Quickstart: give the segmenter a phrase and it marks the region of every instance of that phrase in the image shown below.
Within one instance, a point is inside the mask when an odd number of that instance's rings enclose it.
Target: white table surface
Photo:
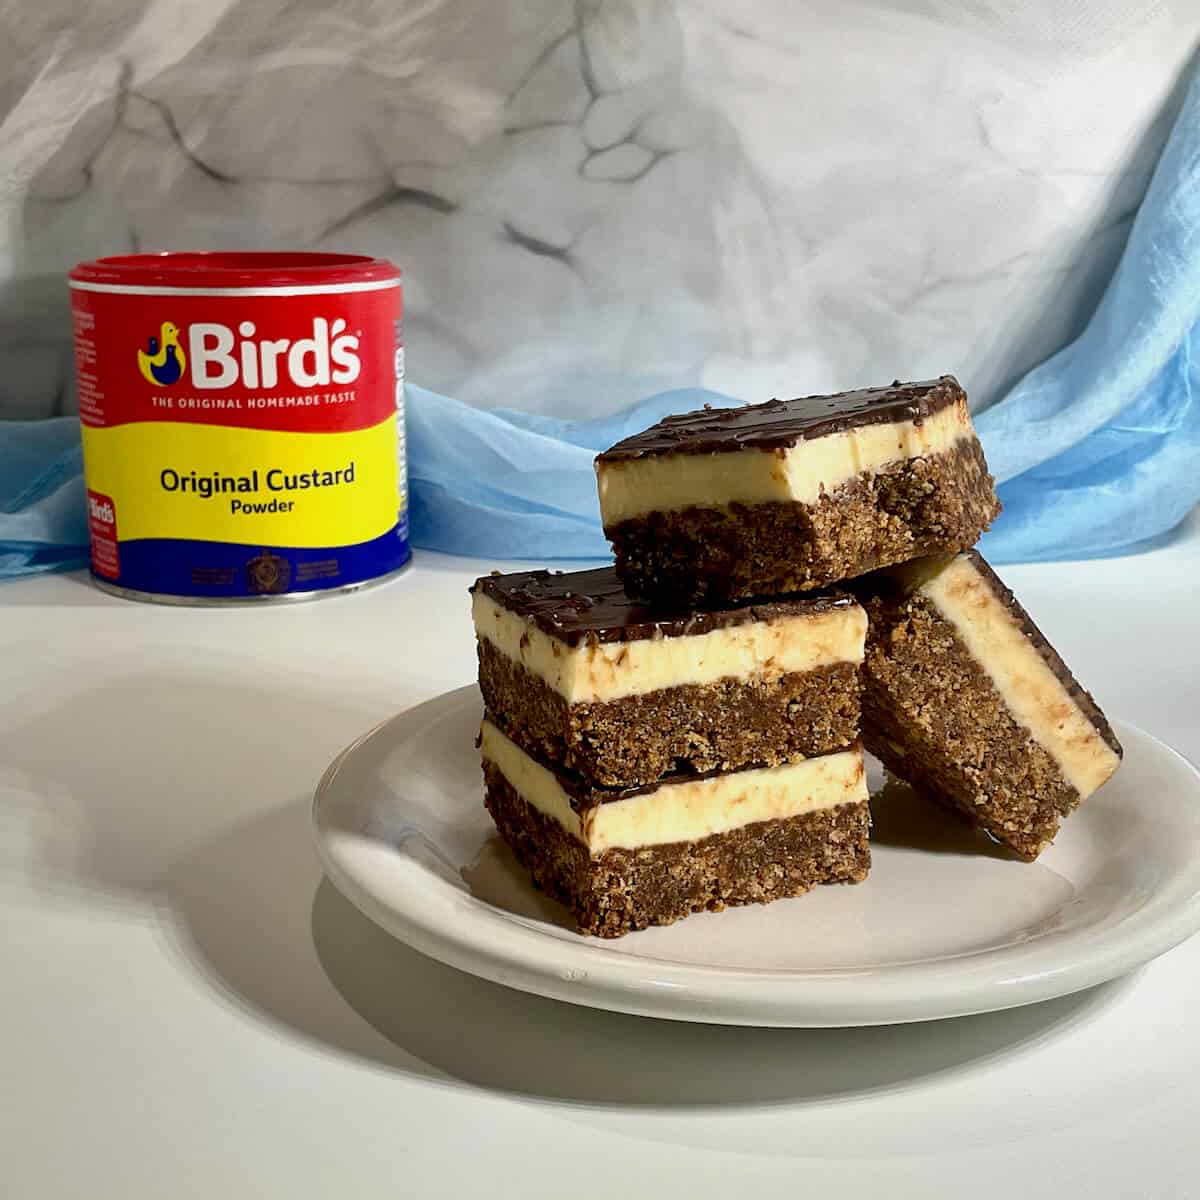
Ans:
[[[77,574],[0,585],[0,1195],[18,1198],[476,1196],[717,1196],[827,1192],[838,1197],[1176,1197],[1200,1195],[1200,937],[1126,980],[1024,1010],[923,1025],[855,1031],[776,1031],[689,1026],[596,1012],[519,994],[451,971],[389,940],[320,879],[307,817],[312,787],[335,752],[381,718],[473,678],[474,654],[465,586],[487,565],[420,553],[413,570],[389,585],[354,596],[276,608],[173,609],[103,596]],[[1003,574],[1101,703],[1200,761],[1200,521],[1181,540],[1133,559],[1004,569]]]

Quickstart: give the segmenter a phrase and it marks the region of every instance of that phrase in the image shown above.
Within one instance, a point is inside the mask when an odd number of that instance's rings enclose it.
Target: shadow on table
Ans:
[[[307,689],[290,674],[284,687],[266,670],[247,680],[244,657],[234,645],[225,653],[211,652],[203,666],[184,665],[165,656],[150,662],[135,646],[136,628],[105,645],[93,647],[82,662],[110,658],[120,667],[102,682],[80,681],[80,686],[46,706],[31,692],[17,704],[13,720],[0,723],[0,788],[9,782],[27,805],[27,847],[22,846],[32,883],[43,891],[121,909],[159,905],[164,875],[195,847],[236,838],[238,830],[259,820],[295,791],[297,776],[314,785],[332,756],[380,717],[378,706],[327,695],[315,672]],[[294,770],[301,747],[308,769]],[[207,615],[215,625],[224,618],[216,612]],[[310,853],[312,875],[320,878]],[[269,871],[269,854],[259,868]]]
[[[873,845],[916,849],[930,853],[994,858],[1007,861],[1020,861],[1019,856],[973,825],[959,812],[938,805],[917,793],[910,785],[888,774],[881,788],[872,792],[870,800],[871,818],[871,841]]]
[[[971,1069],[1030,1049],[1095,1017],[1119,997],[1122,983],[1007,1012],[903,1026],[838,1030],[780,1030],[691,1025],[587,1009],[518,992],[451,969],[408,949],[363,916],[327,882],[318,882],[308,826],[307,800],[256,818],[174,868],[166,889],[187,953],[234,1004],[323,1046],[414,1077],[593,1107],[627,1105],[676,1109],[804,1103],[878,1093],[923,1079]]]
[[[391,1041],[450,1076],[475,1085],[517,1094],[585,1104],[679,1107],[746,1105],[816,1101],[882,1091],[1017,1052],[1065,1031],[1105,1009],[1117,996],[1121,985],[1108,985],[1082,994],[1007,1012],[902,1026],[822,1030],[786,1030],[713,1026],[656,1020],[584,1008],[516,992],[445,967],[400,944],[366,918],[325,881],[313,903],[313,936],[323,968],[348,1003]]]

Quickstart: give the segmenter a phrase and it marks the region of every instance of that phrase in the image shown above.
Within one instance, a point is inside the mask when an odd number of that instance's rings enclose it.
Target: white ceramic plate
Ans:
[[[481,801],[481,775],[473,744],[482,710],[473,685],[444,695],[378,727],[340,755],[320,782],[313,808],[318,850],[329,877],[366,915],[420,952],[498,983],[574,1003],[659,1017],[732,1024],[810,1027],[896,1023],[1002,1009],[1067,994],[1118,976],[1164,952],[1200,928],[1200,773],[1179,755],[1134,726],[1117,726],[1127,757],[1117,776],[1067,821],[1057,841],[1034,865],[1013,860],[972,830],[932,812],[902,786],[891,784],[874,803],[873,872],[862,885],[822,887],[800,898],[706,914],[609,942],[578,935],[562,909],[535,891],[496,834]]]

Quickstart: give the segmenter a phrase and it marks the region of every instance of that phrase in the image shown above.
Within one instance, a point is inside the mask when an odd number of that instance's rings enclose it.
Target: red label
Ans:
[[[104,427],[139,421],[171,421],[297,432],[336,432],[373,427],[395,411],[395,358],[401,294],[398,286],[368,291],[289,295],[248,295],[122,294],[72,289],[73,326],[81,419],[88,426]]]
[[[90,535],[92,567],[97,575],[112,579],[118,578],[120,573],[115,504],[110,497],[89,489],[87,493],[89,531]]]

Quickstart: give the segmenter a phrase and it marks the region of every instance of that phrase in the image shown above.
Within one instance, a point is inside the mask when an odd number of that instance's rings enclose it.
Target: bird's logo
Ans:
[[[151,384],[161,387],[173,385],[182,377],[186,366],[186,358],[179,342],[179,329],[172,322],[163,322],[160,328],[160,336],[149,336],[147,350],[138,349],[137,354],[138,365],[141,375]]]

